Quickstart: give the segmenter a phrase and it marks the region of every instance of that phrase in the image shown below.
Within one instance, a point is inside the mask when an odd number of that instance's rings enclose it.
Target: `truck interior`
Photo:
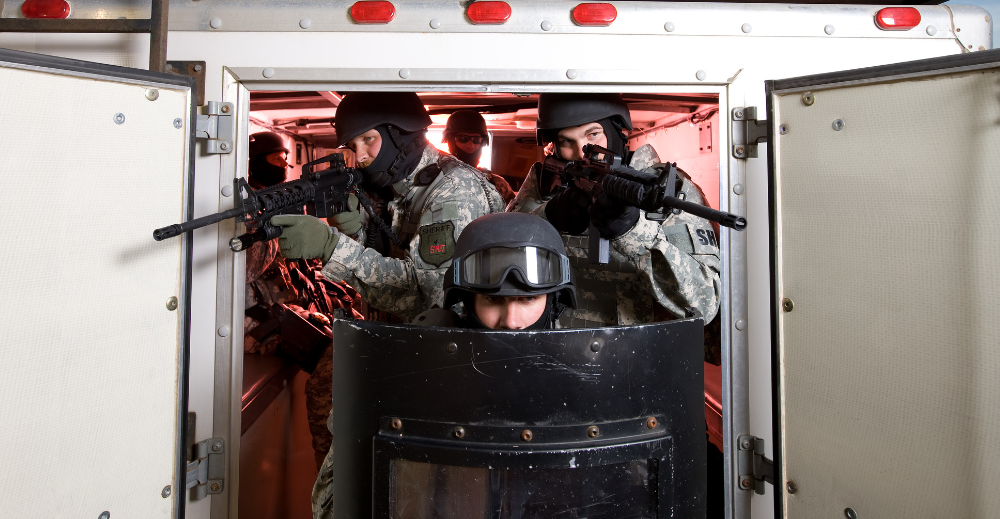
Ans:
[[[309,374],[279,356],[244,353],[239,508],[241,517],[310,517],[309,500],[317,469],[307,422],[304,389]],[[703,190],[711,207],[719,209],[720,149],[719,97],[715,93],[624,93],[634,128],[628,135],[631,151],[649,143],[663,162],[676,162]],[[490,135],[489,147],[485,149],[479,166],[504,177],[516,192],[533,163],[544,158],[544,149],[535,143],[536,94],[465,92],[417,92],[434,121],[428,130],[429,142],[448,153],[441,134],[452,111],[471,108],[484,115]],[[270,130],[282,136],[288,149],[289,181],[299,177],[304,164],[332,153],[344,153],[348,165],[354,165],[350,150],[336,149],[334,123],[337,107],[345,92],[323,91],[253,91],[250,97],[249,134]],[[720,333],[717,319],[706,327],[705,358],[705,409],[709,448],[709,517],[722,516],[723,482]],[[362,307],[364,319],[387,320],[386,314]]]

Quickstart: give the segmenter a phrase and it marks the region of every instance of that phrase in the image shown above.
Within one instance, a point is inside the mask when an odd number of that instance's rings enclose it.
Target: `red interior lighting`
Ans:
[[[472,22],[476,24],[503,24],[510,18],[512,11],[510,5],[502,1],[478,1],[471,4],[467,10],[467,15]]]
[[[617,16],[617,10],[611,3],[583,3],[576,6],[572,12],[572,16],[574,20],[578,25],[589,26],[607,26],[614,22]]]
[[[67,1],[63,0],[26,0],[21,7],[21,11],[24,17],[30,19],[65,19],[70,15],[71,7]]]
[[[919,25],[921,18],[919,11],[915,8],[909,7],[890,7],[881,9],[876,13],[875,20],[877,26],[883,30],[908,30]]]
[[[395,9],[393,4],[388,1],[358,1],[351,6],[350,13],[353,19],[360,24],[380,24],[389,23],[395,17]]]

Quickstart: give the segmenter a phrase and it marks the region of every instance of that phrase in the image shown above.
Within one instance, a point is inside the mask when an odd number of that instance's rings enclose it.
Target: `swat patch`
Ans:
[[[438,267],[452,258],[455,247],[455,240],[454,236],[455,226],[451,220],[445,222],[435,223],[423,226],[419,228],[419,233],[421,241],[419,249],[420,257],[427,263]]]

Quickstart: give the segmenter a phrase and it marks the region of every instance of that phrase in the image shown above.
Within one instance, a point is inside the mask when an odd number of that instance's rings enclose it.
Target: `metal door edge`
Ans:
[[[79,76],[122,81],[147,85],[168,85],[180,88],[191,88],[193,92],[196,87],[193,79],[175,74],[155,72],[142,69],[130,68],[27,52],[0,48],[0,62],[18,65],[22,68],[40,70],[48,70],[55,73],[64,73],[68,72]]]

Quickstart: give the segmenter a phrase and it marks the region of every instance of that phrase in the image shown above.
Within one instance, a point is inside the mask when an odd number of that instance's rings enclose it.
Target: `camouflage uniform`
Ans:
[[[714,319],[718,311],[721,292],[719,251],[717,235],[709,221],[684,213],[670,216],[662,223],[646,220],[644,211],[634,228],[610,243],[610,261],[607,265],[590,264],[588,258],[588,236],[563,235],[566,250],[577,276],[578,309],[567,310],[559,320],[560,326],[566,328],[595,327],[611,325],[629,325],[684,317],[686,307],[693,307],[702,313],[707,324]],[[532,168],[509,210],[533,213],[544,218],[544,209],[548,199],[540,196],[538,186],[540,164],[536,163]],[[651,145],[645,145],[636,150],[629,165],[638,170],[650,168],[660,161]],[[689,202],[704,203],[704,195],[685,173],[679,172],[683,178],[682,191]]]
[[[477,169],[487,175],[489,181],[496,189],[503,199],[505,207],[515,198],[516,194],[509,184],[506,179],[486,168],[479,167]]]
[[[428,145],[416,167],[405,179],[392,185],[394,197],[385,208],[391,217],[392,230],[408,245],[404,251],[393,245],[388,258],[373,249],[364,247],[366,228],[362,228],[353,240],[341,239],[323,270],[324,275],[334,280],[346,282],[355,288],[370,306],[410,319],[435,304],[443,304],[443,276],[450,263],[455,240],[468,223],[482,215],[503,211],[504,205],[502,198],[483,173]],[[441,171],[432,178],[429,172]]]

